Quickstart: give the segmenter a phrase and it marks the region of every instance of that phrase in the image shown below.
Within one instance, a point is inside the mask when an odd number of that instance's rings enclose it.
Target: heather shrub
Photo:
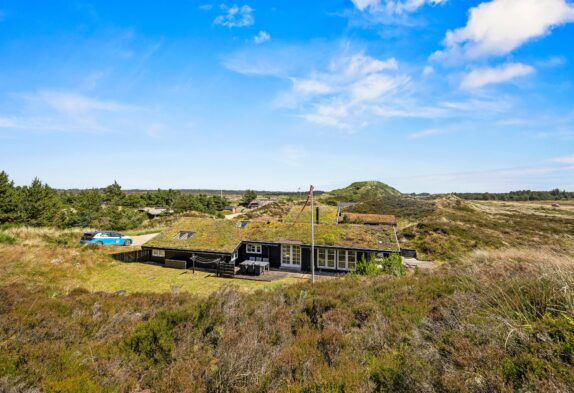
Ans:
[[[370,254],[369,253],[366,257],[364,253],[357,265],[355,272],[356,274],[368,276],[374,276],[379,274],[380,272],[375,259],[374,255]]]
[[[405,276],[406,270],[403,264],[402,257],[398,254],[391,254],[383,258],[380,263],[381,269],[382,272],[388,274],[396,276]]]
[[[17,240],[15,237],[5,233],[0,233],[0,244],[15,244]]]

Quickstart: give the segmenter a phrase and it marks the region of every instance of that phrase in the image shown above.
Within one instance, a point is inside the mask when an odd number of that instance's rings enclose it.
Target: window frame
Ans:
[[[152,249],[152,257],[156,257],[165,258],[165,250],[161,249]]]
[[[246,253],[251,254],[262,254],[262,245],[257,243],[247,243],[246,246]],[[254,251],[250,251],[251,246],[252,247],[256,250]]]
[[[329,248],[319,247],[317,249],[317,267],[322,268],[335,270],[337,267],[337,250]]]
[[[337,259],[336,257],[337,265],[337,269],[339,270],[352,271],[356,269],[358,258],[358,252],[354,250],[349,250],[343,249],[341,250],[337,250]],[[341,260],[340,257],[344,254],[344,268],[340,264]],[[350,268],[349,262],[354,266]],[[352,259],[348,257],[353,256]]]

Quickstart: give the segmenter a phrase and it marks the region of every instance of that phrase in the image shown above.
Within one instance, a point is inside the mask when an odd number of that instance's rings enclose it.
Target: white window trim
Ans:
[[[165,250],[156,249],[152,249],[152,256],[155,257],[160,257],[164,258],[165,256]]]
[[[338,260],[337,259],[338,255],[335,249],[323,248],[322,247],[317,249],[317,266],[321,268],[332,269],[336,269]],[[321,251],[324,251],[325,255],[324,258],[321,258]],[[329,266],[328,263],[330,259],[333,263],[333,266]]]
[[[302,251],[300,246],[294,245],[283,244],[282,246],[281,244],[281,265],[292,266],[300,267],[302,263]],[[284,253],[283,250],[289,248],[289,260],[285,261],[284,257]],[[294,258],[294,250],[298,249],[298,258]]]
[[[350,271],[356,269],[357,261],[358,260],[357,251],[343,250],[337,250],[336,261],[338,271],[339,270],[343,270]],[[339,264],[339,256],[341,252],[345,253],[345,263],[344,267],[340,267]],[[355,268],[349,268],[349,257],[350,255],[354,255],[354,260]],[[352,259],[351,262],[353,262]]]
[[[251,243],[247,243],[246,246],[246,253],[251,254],[262,254],[262,246],[261,244]],[[251,247],[251,251],[250,249]]]

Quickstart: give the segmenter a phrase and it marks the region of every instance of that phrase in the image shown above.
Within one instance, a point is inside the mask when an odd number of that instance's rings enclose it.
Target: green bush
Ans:
[[[124,349],[134,353],[148,366],[160,365],[169,363],[175,346],[174,342],[173,331],[176,325],[190,318],[189,314],[181,312],[162,312],[155,317],[143,324],[137,327],[124,341]]]
[[[357,274],[362,275],[371,276],[379,274],[379,269],[376,263],[375,258],[373,254],[368,254],[368,256],[363,255],[357,265],[356,272]]]
[[[406,270],[403,264],[402,257],[398,254],[392,254],[382,259],[381,267],[381,271],[384,273],[396,276],[405,276]]]
[[[14,237],[8,234],[4,233],[0,233],[0,244],[15,244],[17,239]]]

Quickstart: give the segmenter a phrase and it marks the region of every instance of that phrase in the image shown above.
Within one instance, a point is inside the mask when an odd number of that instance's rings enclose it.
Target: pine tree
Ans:
[[[10,181],[7,173],[3,171],[0,174],[0,224],[13,222],[17,222],[20,218],[19,211],[20,196],[18,190],[14,185],[12,181]]]
[[[122,200],[125,196],[123,192],[122,191],[121,186],[116,182],[118,181],[114,181],[114,183],[104,188],[103,192],[104,194],[104,201],[114,204],[120,205]]]
[[[29,187],[23,187],[22,192],[22,198],[21,209],[23,217],[23,221],[28,224],[34,226],[48,226],[56,224],[61,208],[61,201],[56,191],[47,185],[42,183],[39,179],[35,178]]]

